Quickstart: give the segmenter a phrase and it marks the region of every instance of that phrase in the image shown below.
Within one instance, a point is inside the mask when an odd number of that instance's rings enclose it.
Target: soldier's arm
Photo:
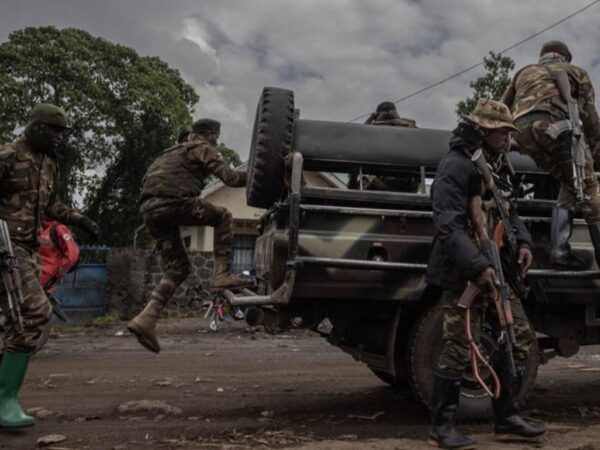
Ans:
[[[526,247],[531,248],[532,240],[531,235],[529,231],[517,213],[516,209],[513,207],[511,207],[509,221],[510,219],[510,226],[512,226],[515,231],[515,235],[517,243],[519,247]]]
[[[587,141],[591,149],[595,159],[600,155],[600,120],[595,105],[595,93],[590,79],[586,72],[584,73],[579,90],[578,105],[580,113],[580,117],[583,125],[583,130]]]
[[[446,242],[445,249],[451,260],[468,279],[473,280],[482,270],[491,265],[490,261],[486,258],[467,233],[467,206],[470,200],[481,194],[481,182],[469,160],[459,161],[453,159],[444,161],[438,169],[432,193],[434,215],[433,222],[438,236],[442,237]]]
[[[58,200],[55,186],[56,188],[59,180],[58,173],[56,170],[55,175],[54,183],[52,183],[52,190],[49,194],[49,201],[45,212],[47,216],[67,225],[79,225],[85,216],[73,209],[68,207]]]
[[[203,144],[193,147],[190,151],[194,158],[200,161],[207,169],[211,173],[217,177],[226,185],[232,187],[243,187],[246,183],[246,172],[232,170],[218,151],[216,146],[208,144]]]

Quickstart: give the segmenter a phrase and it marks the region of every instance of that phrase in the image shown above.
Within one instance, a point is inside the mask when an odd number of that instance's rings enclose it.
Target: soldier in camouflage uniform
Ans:
[[[29,360],[40,336],[52,313],[52,307],[40,284],[40,266],[38,234],[42,214],[64,223],[79,226],[97,237],[100,228],[95,223],[81,214],[65,206],[57,199],[58,173],[56,151],[68,127],[67,115],[62,109],[50,104],[39,104],[30,111],[29,121],[22,137],[13,142],[0,147],[0,218],[7,222],[21,280],[24,303],[20,306],[23,322],[23,331],[19,333],[9,314],[5,314],[7,323],[3,346],[4,351],[0,364],[0,427],[18,427],[34,425],[34,419],[24,413],[19,404],[17,397],[27,369]],[[0,307],[7,313],[8,301],[6,291],[2,285],[0,296]]]
[[[244,187],[246,182],[246,173],[232,170],[219,153],[216,145],[220,132],[220,123],[211,119],[201,119],[194,123],[188,141],[167,149],[151,164],[144,177],[141,195],[141,211],[145,225],[155,240],[165,269],[165,274],[153,292],[145,309],[126,325],[142,345],[151,351],[158,353],[160,348],[156,334],[156,324],[159,314],[178,287],[191,272],[191,264],[180,235],[179,226],[214,226],[214,248],[215,264],[212,289],[224,289],[245,287],[249,285],[248,281],[231,273],[232,215],[227,209],[212,204],[199,197],[208,177],[214,175],[230,187]]]
[[[491,295],[495,294],[498,281],[491,263],[475,243],[469,230],[468,208],[471,202],[478,204],[486,193],[482,191],[482,181],[470,158],[481,147],[494,172],[506,179],[505,152],[508,148],[510,131],[514,129],[509,111],[504,104],[490,100],[480,100],[469,119],[460,123],[453,133],[449,152],[439,163],[432,189],[435,235],[426,275],[427,282],[443,289],[441,304],[443,311],[443,345],[434,368],[434,387],[431,405],[433,429],[430,435],[432,443],[442,448],[472,448],[474,442],[461,434],[453,427],[459,401],[461,380],[470,360],[470,350],[465,330],[464,311],[457,306],[458,299],[469,281],[476,283],[485,294],[474,301],[470,309],[474,341],[478,343],[484,317],[489,318],[492,325],[498,324]],[[492,362],[501,381],[502,391],[500,398],[493,400],[495,431],[497,439],[531,438],[544,434],[545,428],[530,425],[519,416],[518,397],[526,363],[534,335],[518,296],[511,292],[511,301],[516,339],[514,356],[519,376],[512,378],[505,355]],[[522,264],[524,274],[530,268],[533,258],[530,251],[531,235],[512,207],[509,225],[515,229],[519,250],[517,263]]]
[[[362,185],[364,190],[390,191],[405,192],[414,192],[418,189],[420,178],[411,176],[386,176],[364,175],[362,178]],[[400,117],[393,102],[385,101],[378,105],[375,112],[371,113],[365,124],[409,128],[417,128],[416,123],[413,119],[404,118]],[[358,172],[352,172],[348,184],[348,189],[358,189],[360,186],[359,176]]]
[[[552,213],[552,248],[551,257],[554,264],[569,268],[585,268],[590,264],[573,253],[568,242],[572,232],[572,223],[575,210],[579,209],[589,227],[596,254],[596,259],[600,267],[600,192],[596,175],[595,177],[593,155],[597,156],[600,146],[600,122],[595,106],[594,90],[590,78],[585,70],[570,63],[572,56],[567,46],[561,41],[550,41],[543,45],[538,63],[527,66],[519,70],[503,95],[502,100],[511,110],[515,120],[515,126],[521,131],[515,136],[520,151],[532,157],[540,167],[547,171],[561,183],[557,204]],[[586,142],[584,182],[584,200],[576,206],[576,195],[572,179],[571,138],[568,130],[553,139],[548,133],[549,128],[556,123],[568,119],[567,105],[551,75],[558,71],[564,71],[568,75],[572,96],[577,103]]]

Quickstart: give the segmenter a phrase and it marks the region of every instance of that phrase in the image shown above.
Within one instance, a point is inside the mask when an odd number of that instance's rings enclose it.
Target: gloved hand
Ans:
[[[79,227],[88,232],[93,240],[97,240],[99,237],[101,232],[100,228],[96,222],[85,216],[79,223]]]

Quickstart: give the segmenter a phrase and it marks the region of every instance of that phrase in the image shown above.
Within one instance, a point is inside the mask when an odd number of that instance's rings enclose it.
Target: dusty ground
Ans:
[[[44,351],[33,361],[22,396],[24,406],[42,417],[34,428],[18,432],[0,431],[0,449],[33,449],[39,437],[51,434],[63,434],[68,440],[46,447],[57,449],[234,449],[257,448],[348,449],[429,449],[424,439],[429,428],[427,414],[407,395],[394,392],[370,373],[367,368],[313,334],[303,331],[277,336],[247,332],[241,323],[224,327],[217,333],[207,332],[206,322],[198,320],[169,320],[162,328],[163,353],[155,356],[141,349],[132,337],[117,335],[122,326],[79,332],[61,332],[53,337]],[[572,359],[556,359],[541,369],[538,384],[529,402],[529,414],[547,422],[550,432],[536,448],[600,450],[600,347],[588,348]],[[482,449],[533,448],[525,444],[499,445],[491,440],[491,424],[462,424],[462,430],[475,436]],[[120,412],[118,407],[128,401],[159,400],[176,409],[164,412]]]

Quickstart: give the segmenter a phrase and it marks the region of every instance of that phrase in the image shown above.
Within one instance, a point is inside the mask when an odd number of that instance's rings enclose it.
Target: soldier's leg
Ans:
[[[455,419],[458,408],[460,396],[461,379],[469,361],[470,353],[469,344],[465,330],[464,311],[456,306],[458,295],[445,290],[439,303],[443,311],[442,347],[434,369],[434,380],[431,407],[432,430],[430,436],[432,444],[446,448],[471,448],[475,442],[464,436],[454,428]],[[479,340],[481,320],[481,307],[474,303],[471,319],[474,339]]]
[[[20,306],[23,323],[23,331],[19,333],[17,326],[8,313],[8,298],[4,289],[0,297],[0,305],[6,316],[6,333],[4,339],[4,352],[0,366],[0,427],[18,427],[34,425],[34,419],[24,413],[18,401],[18,394],[24,379],[30,358],[44,329],[52,313],[52,308],[39,283],[39,257],[36,252],[15,245],[14,250],[20,275],[24,302]]]
[[[162,227],[155,227],[150,223],[146,223],[151,234],[155,238],[164,268],[164,274],[159,283],[151,294],[150,299],[144,310],[129,322],[127,326],[130,331],[135,334],[139,342],[148,349],[157,353],[161,351],[156,334],[156,324],[160,313],[174,293],[177,288],[187,277],[191,271],[191,264],[181,238],[178,226]]]
[[[252,283],[245,279],[231,273],[231,268],[232,256],[231,252],[232,242],[232,214],[225,208],[216,206],[200,198],[189,199],[183,206],[179,219],[182,225],[205,225],[212,226],[214,231],[213,248],[215,260],[215,265],[212,283],[212,288],[217,289],[238,288],[252,285]]]
[[[570,237],[572,233],[573,219],[575,211],[575,193],[573,187],[571,156],[571,143],[569,138],[566,134],[555,140],[549,137],[545,132],[550,124],[549,120],[536,120],[520,127],[521,131],[516,137],[522,151],[532,157],[540,167],[548,172],[562,184],[556,207],[552,212],[551,240],[552,244],[551,255],[551,262],[558,266],[573,269],[583,269],[589,267],[590,261],[573,252],[569,244]],[[594,177],[590,177],[586,173],[585,190],[591,192],[597,189],[597,182]],[[600,205],[597,200],[591,200],[596,204]]]
[[[514,323],[515,343],[513,347],[513,355],[517,374],[512,374],[507,354],[503,348],[499,350],[494,364],[494,368],[501,382],[501,393],[499,398],[492,400],[494,416],[496,438],[500,440],[511,440],[534,439],[546,432],[545,426],[529,424],[519,415],[520,409],[519,395],[521,391],[529,356],[534,347],[535,333],[525,313],[520,299],[511,291],[510,301]],[[496,308],[491,308],[491,321],[495,329],[499,333],[499,323]]]

